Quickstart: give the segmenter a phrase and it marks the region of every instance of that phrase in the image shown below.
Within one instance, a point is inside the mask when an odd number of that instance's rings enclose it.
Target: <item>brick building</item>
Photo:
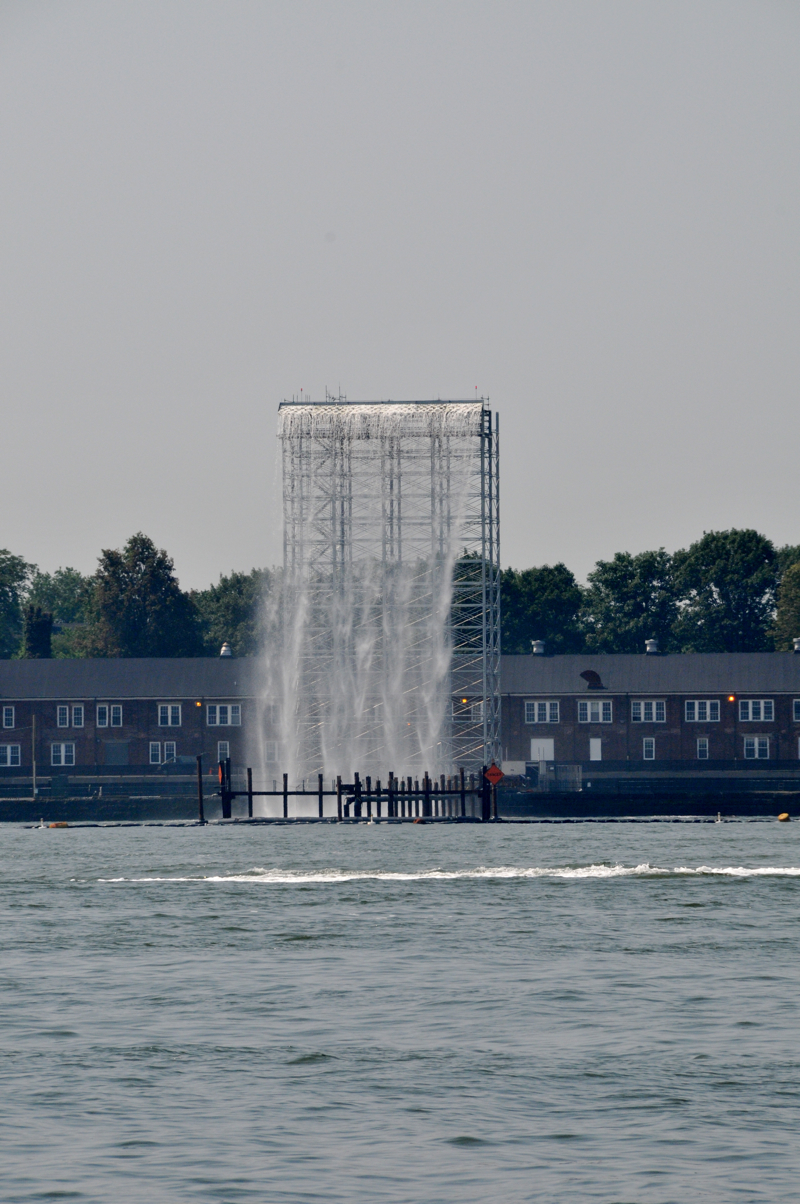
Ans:
[[[181,659],[0,660],[0,778],[31,774],[33,757],[40,775],[156,774],[195,768],[198,753],[208,766],[227,756],[241,766],[252,752],[258,739],[267,757],[277,758],[271,711],[258,690],[258,661],[222,657]]]
[[[800,654],[782,653],[735,654],[504,656],[502,663],[502,709],[503,769],[508,773],[524,773],[526,764],[544,761],[589,765],[602,761],[604,772],[635,768],[640,771],[784,768],[800,772]]]

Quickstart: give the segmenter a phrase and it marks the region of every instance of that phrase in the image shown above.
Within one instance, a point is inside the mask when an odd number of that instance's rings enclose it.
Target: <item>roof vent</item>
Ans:
[[[589,669],[584,671],[579,676],[586,681],[589,689],[603,689],[605,688],[598,673],[593,670]]]
[[[800,654],[800,637],[793,637],[793,649],[794,653]]]
[[[645,640],[645,651],[646,655],[657,655],[659,651],[658,640],[654,638]]]
[[[221,647],[220,653],[220,657],[232,657],[232,652],[229,644],[226,640]]]
[[[545,641],[543,640],[535,639],[531,641],[532,655],[544,656],[545,652]],[[799,639],[798,643],[800,643]]]

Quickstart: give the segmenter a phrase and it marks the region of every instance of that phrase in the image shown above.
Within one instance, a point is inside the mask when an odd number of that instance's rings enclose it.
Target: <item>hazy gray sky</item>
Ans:
[[[91,572],[101,547],[117,546],[139,528],[170,551],[184,586],[203,586],[223,572],[281,559],[275,427],[278,401],[301,390],[319,399],[327,386],[361,399],[487,396],[501,413],[502,560],[519,568],[564,559],[582,578],[596,559],[620,550],[683,546],[709,529],[752,525],[779,542],[799,542],[798,489],[800,6],[790,0],[515,2],[326,2],[7,0],[0,5],[0,271],[3,432],[3,545],[50,570],[63,563]]]

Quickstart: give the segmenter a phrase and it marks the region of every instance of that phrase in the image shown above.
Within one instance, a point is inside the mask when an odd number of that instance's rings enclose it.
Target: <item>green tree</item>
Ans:
[[[664,549],[636,554],[618,553],[609,561],[598,561],[588,577],[589,586],[584,596],[584,619],[587,649],[605,653],[644,653],[646,639],[657,638],[661,652],[673,649],[673,628],[677,615],[672,559]]]
[[[29,603],[24,607],[23,616],[23,639],[21,657],[27,659],[49,659],[52,655],[51,639],[53,628],[53,614],[43,611],[41,607]]]
[[[90,655],[116,657],[181,657],[202,655],[202,640],[198,613],[190,597],[180,589],[173,562],[164,550],[158,550],[150,539],[140,532],[130,538],[122,550],[102,550],[87,609],[90,620],[84,640],[84,649]]]
[[[53,614],[54,624],[51,644],[53,657],[60,658],[86,655],[86,626],[94,582],[92,577],[85,576],[73,567],[57,568],[54,573],[36,572],[31,581],[27,594],[27,601]]]
[[[788,568],[800,561],[800,545],[784,545],[776,549],[776,553],[779,572],[782,576]]]
[[[547,652],[557,653],[579,652],[584,644],[579,622],[583,593],[571,571],[562,563],[521,570],[507,569],[501,573],[501,645],[504,653],[530,654],[532,640],[545,640]]]
[[[675,629],[681,650],[695,652],[751,651],[769,650],[773,645],[772,632],[779,578],[778,558],[773,543],[753,529],[707,532],[687,549],[676,552],[673,559],[681,612]]]
[[[800,635],[800,561],[791,564],[783,574],[779,588],[776,620],[774,630],[774,644],[777,651],[792,651],[794,638]]]
[[[218,655],[224,642],[228,642],[235,656],[255,655],[262,643],[264,598],[273,583],[273,576],[268,569],[253,569],[248,573],[232,571],[228,576],[221,575],[218,583],[205,590],[192,592],[191,597],[201,619],[205,649],[208,655]]]
[[[25,589],[32,575],[36,572],[36,566],[27,562],[21,557],[13,554],[5,549],[0,549],[0,658],[10,658],[18,652],[22,635],[22,608]]]

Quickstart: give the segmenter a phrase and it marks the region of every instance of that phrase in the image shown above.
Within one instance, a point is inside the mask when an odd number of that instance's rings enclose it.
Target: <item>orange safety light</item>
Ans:
[[[462,704],[466,704],[468,703],[468,699],[466,698],[462,698],[461,700]]]
[[[731,702],[735,702],[735,695],[732,694],[728,696],[728,701]]]
[[[202,705],[203,704],[199,701],[198,701],[195,703],[196,707],[201,707]]]

